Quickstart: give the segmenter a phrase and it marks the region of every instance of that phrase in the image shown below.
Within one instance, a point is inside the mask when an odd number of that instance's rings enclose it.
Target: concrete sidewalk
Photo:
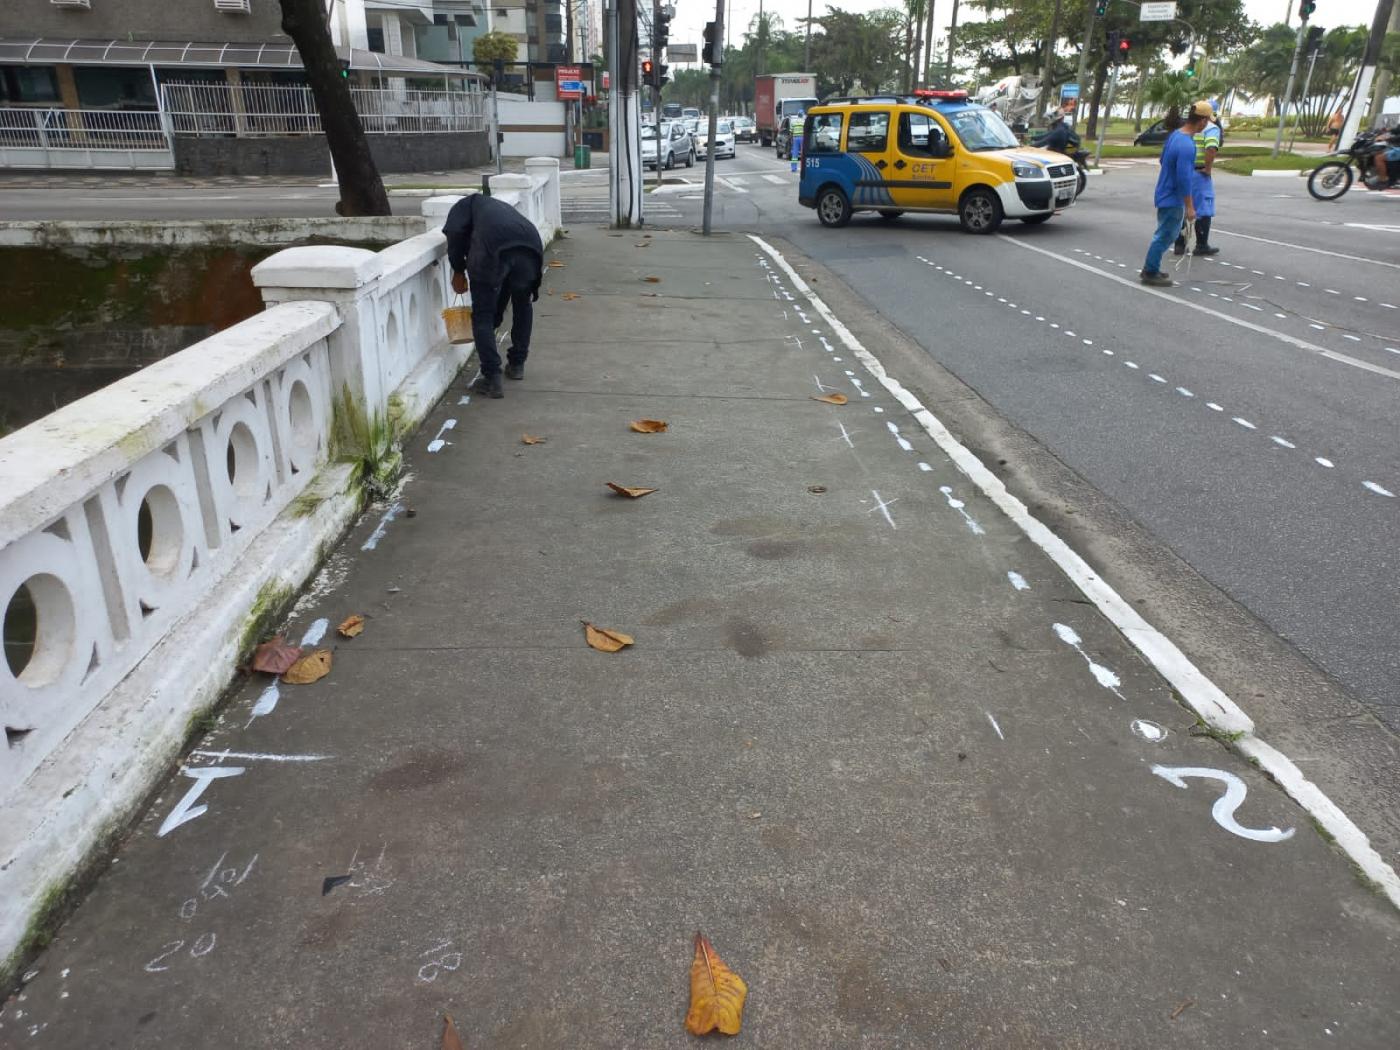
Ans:
[[[435,1048],[446,1011],[472,1047],[683,1047],[692,933],[700,927],[750,988],[741,1043],[761,1047],[1393,1048],[1400,1035],[1395,979],[1400,920],[1279,789],[1195,723],[1164,683],[1020,529],[995,509],[866,370],[780,267],[745,237],[579,231],[553,249],[528,376],[497,402],[464,397],[464,375],[406,450],[410,477],[397,504],[372,510],[335,553],[287,629],[335,648],[334,670],[313,686],[282,686],[275,705],[260,680],[240,689],[0,1015],[0,1046]],[[581,619],[635,635],[636,645],[612,656],[585,647]],[[368,617],[364,634],[348,641],[325,629],[355,612]],[[607,482],[658,489],[635,502],[610,494]],[[629,420],[666,419],[666,434],[631,434]],[[850,398],[842,407],[811,400],[833,390]],[[867,316],[841,318],[860,337]]]

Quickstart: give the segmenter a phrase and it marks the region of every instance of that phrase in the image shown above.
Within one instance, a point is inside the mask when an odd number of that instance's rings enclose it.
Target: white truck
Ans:
[[[755,79],[755,118],[757,134],[761,146],[768,147],[773,143],[775,134],[784,117],[804,115],[807,110],[818,104],[816,75],[809,73],[758,74]]]

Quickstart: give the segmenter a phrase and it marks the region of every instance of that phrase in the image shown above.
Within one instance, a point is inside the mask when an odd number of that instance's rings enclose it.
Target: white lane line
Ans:
[[[245,760],[258,760],[278,762],[317,762],[332,759],[332,755],[312,754],[283,754],[224,750],[212,751],[195,749],[191,752],[192,756],[220,761],[230,758]]]
[[[1221,412],[1223,411],[1223,407],[1213,402],[1207,402],[1207,407],[1214,411]]]
[[[1253,423],[1242,417],[1232,417],[1234,422],[1243,427],[1250,430],[1258,429]]]
[[[1365,488],[1379,495],[1390,498],[1397,498],[1395,493],[1388,490],[1376,483],[1368,480],[1361,482]]]
[[[1270,775],[1332,835],[1337,844],[1380,889],[1395,906],[1400,909],[1400,876],[1389,866],[1358,827],[1284,755],[1253,735],[1254,723],[1242,709],[1183,654],[1180,649],[1094,571],[1084,559],[1033,514],[919,399],[888,373],[883,364],[853,334],[778,251],[760,237],[750,234],[751,240],[780,266],[831,328],[883,387],[911,414],[952,461],[1033,543],[1040,548],[1178,693],[1186,705],[1211,726],[1229,734],[1240,733],[1234,746]]]
[[[1189,389],[1182,387],[1177,387],[1175,391],[1185,397],[1190,398],[1196,396]]]
[[[746,195],[750,192],[743,187],[736,184],[723,177],[716,177],[716,181],[737,193]]]
[[[1271,435],[1270,440],[1282,447],[1289,449],[1296,449],[1297,445],[1277,435]]]
[[[1326,468],[1334,468],[1335,464],[1330,460],[1324,457],[1315,457],[1315,462]]]
[[[1196,310],[1226,322],[1275,339],[1314,354],[1396,380],[1400,380],[1400,373],[1326,348],[1206,306],[1196,306]],[[1010,237],[1004,234],[995,234],[997,238],[1018,248],[1044,255],[1139,292],[1157,297],[1177,305],[1182,304],[1182,299],[1132,280],[1109,273],[1069,257]],[[1400,263],[1394,267],[1400,270]]]
[[[993,715],[989,711],[984,713],[1000,739],[1005,740],[1005,736]]]
[[[1029,584],[1020,573],[1013,571],[1008,571],[1007,576],[1014,589],[1018,591],[1029,590]]]
[[[763,179],[771,183],[779,185],[786,185],[786,180],[773,174],[763,174]]]
[[[1167,383],[1166,379],[1159,375],[1154,373],[1149,373],[1149,378],[1154,381],[1160,383]]]
[[[1362,257],[1275,240],[1213,228],[1212,232],[1235,237],[1311,252],[1358,262],[1389,267],[1395,269],[1400,269],[1400,264]],[[1301,282],[1297,282],[1301,285],[1308,286]]]

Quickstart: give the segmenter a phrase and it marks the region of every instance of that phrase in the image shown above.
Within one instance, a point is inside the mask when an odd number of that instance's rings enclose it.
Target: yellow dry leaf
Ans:
[[[685,1021],[685,1028],[693,1035],[704,1035],[715,1029],[726,1035],[738,1035],[742,1021],[742,1012],[747,993],[746,983],[724,964],[703,934],[697,931],[695,938],[695,953],[690,975],[691,989],[691,1005]]]
[[[811,399],[816,401],[833,405],[844,405],[848,403],[848,399],[844,394],[838,393],[833,393],[820,396],[813,396]]]
[[[630,499],[637,499],[658,490],[654,488],[636,487],[622,486],[612,482],[607,482],[606,486],[616,493]]]
[[[641,419],[630,422],[630,430],[639,433],[659,433],[667,431],[668,426],[667,422],[653,419]]]
[[[563,268],[565,264],[561,261],[557,260],[551,260],[548,264],[549,268]]]
[[[560,297],[565,301],[572,301],[580,298],[579,293],[571,292],[566,292]]]
[[[546,438],[532,435],[527,433],[522,435],[521,443],[527,445],[537,445],[545,443]]]
[[[585,635],[588,645],[596,650],[609,653],[618,652],[623,648],[634,644],[634,637],[619,631],[596,627],[592,624],[584,621]]]
[[[647,283],[660,283],[661,279],[660,277],[651,275],[647,275],[642,279]]]
[[[458,1034],[451,1016],[444,1013],[444,1026],[441,1045],[441,1050],[465,1050],[465,1045]]]
[[[337,628],[338,632],[344,637],[351,638],[358,636],[364,630],[364,617],[359,614],[353,614],[344,620]]]
[[[320,649],[303,656],[282,675],[282,680],[290,684],[310,684],[322,678],[331,671],[332,663],[332,655],[330,650]]]

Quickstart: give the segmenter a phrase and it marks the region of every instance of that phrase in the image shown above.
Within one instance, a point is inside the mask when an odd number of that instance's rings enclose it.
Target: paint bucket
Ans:
[[[449,342],[453,344],[465,344],[473,341],[472,324],[472,307],[461,302],[460,295],[458,305],[449,306],[442,311],[442,317],[447,330]]]

